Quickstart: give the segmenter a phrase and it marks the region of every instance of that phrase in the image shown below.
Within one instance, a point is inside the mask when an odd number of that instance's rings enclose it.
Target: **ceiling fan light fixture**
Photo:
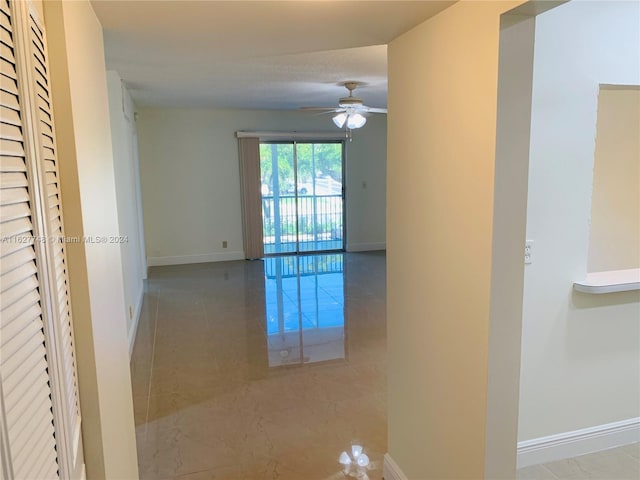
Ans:
[[[332,118],[332,119],[334,123],[338,128],[342,128],[347,120],[347,114],[345,113],[340,113],[336,115]]]
[[[351,130],[362,128],[367,122],[365,115],[376,113],[387,113],[387,108],[375,108],[364,105],[362,99],[357,97],[353,96],[353,90],[359,85],[358,82],[345,82],[344,85],[349,92],[349,96],[340,98],[338,108],[324,107],[301,107],[301,110],[329,112],[333,113],[332,120],[335,125],[340,129],[344,128],[348,138],[351,138]]]
[[[366,123],[366,117],[365,117],[359,113],[354,113],[349,115],[348,114],[347,123],[347,128],[352,129],[357,129],[363,127]]]

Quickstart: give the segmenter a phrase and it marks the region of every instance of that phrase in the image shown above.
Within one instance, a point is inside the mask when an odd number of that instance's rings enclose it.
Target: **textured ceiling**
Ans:
[[[134,1],[93,0],[92,4],[104,28],[107,68],[118,71],[128,86],[136,103],[143,106],[174,106],[267,109],[292,109],[304,106],[335,106],[339,97],[348,93],[337,83],[352,80],[365,83],[356,93],[370,106],[386,107],[387,78],[386,69],[386,43],[452,4],[448,1],[179,1],[154,0]]]

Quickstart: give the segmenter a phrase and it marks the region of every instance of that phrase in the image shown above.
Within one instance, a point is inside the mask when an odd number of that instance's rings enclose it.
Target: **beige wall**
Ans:
[[[59,156],[63,206],[66,234],[84,236],[119,235],[114,167],[110,127],[102,28],[88,1],[51,1],[45,2],[45,20],[49,41],[49,51]],[[138,475],[131,392],[121,250],[117,243],[88,243],[69,244],[67,249],[79,379],[83,440],[88,479],[135,479]]]
[[[140,162],[147,257],[150,264],[226,260],[243,258],[238,150],[236,130],[271,131],[325,131],[339,133],[329,117],[300,112],[268,111],[140,108],[138,121]],[[353,133],[353,142],[347,144],[346,163],[347,243],[353,249],[375,249],[385,247],[385,201],[386,120],[384,115],[370,117],[365,127]],[[228,249],[223,249],[221,243],[228,240]]]
[[[521,2],[459,2],[389,44],[388,189],[387,225],[389,393],[389,455],[409,479],[483,478],[485,474],[489,336],[492,271],[492,241],[495,235],[518,239],[518,226],[505,226],[505,230],[493,233],[493,211],[500,14]],[[512,477],[515,464],[515,437],[511,452],[502,455],[493,471]],[[509,405],[509,414],[495,420],[516,424],[515,408]],[[517,401],[517,396],[500,400],[508,404]],[[503,337],[516,345],[519,338]]]
[[[133,102],[118,73],[114,71],[108,71],[107,76],[111,130],[113,142],[114,166],[120,234],[123,238],[120,244],[122,257],[125,304],[127,308],[127,327],[130,349],[132,351],[144,290],[143,281],[146,277],[146,267],[144,247],[144,240],[141,236],[142,218],[141,207],[139,203],[140,193],[137,146],[135,140],[137,134]]]
[[[536,33],[527,226],[527,238],[534,241],[533,263],[525,267],[519,435],[520,440],[529,440],[640,417],[640,297],[636,291],[593,296],[573,291],[573,282],[583,280],[588,270],[589,231],[599,88],[601,84],[640,85],[640,23],[640,5],[636,2],[604,2],[572,1],[538,17],[536,21]]]
[[[640,267],[640,86],[633,88],[612,88],[605,85],[600,89],[598,102],[595,155],[588,268],[589,272],[635,268]]]

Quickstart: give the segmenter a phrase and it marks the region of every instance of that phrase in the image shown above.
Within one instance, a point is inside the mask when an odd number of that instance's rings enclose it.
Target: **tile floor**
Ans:
[[[140,474],[141,479],[226,480],[344,480],[337,458],[355,442],[363,444],[371,462],[362,480],[382,479],[382,458],[386,448],[386,372],[385,257],[383,252],[293,257],[250,262],[234,262],[151,268],[131,365]],[[580,457],[519,469],[517,480],[577,479],[640,480],[640,445],[636,444]]]
[[[371,480],[382,478],[382,460],[386,447],[386,384],[385,253],[371,253],[289,257],[250,262],[234,262],[151,268],[131,366],[140,473],[141,479],[324,480],[343,478],[338,460],[341,451],[350,449],[353,441],[362,444],[371,461],[366,473]]]

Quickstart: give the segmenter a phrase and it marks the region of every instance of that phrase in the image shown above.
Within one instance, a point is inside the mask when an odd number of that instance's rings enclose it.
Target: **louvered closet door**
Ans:
[[[31,64],[35,97],[34,101],[36,130],[39,145],[41,186],[45,216],[44,220],[46,233],[48,240],[47,245],[51,268],[51,303],[60,352],[60,375],[61,401],[64,402],[65,441],[69,458],[65,460],[70,469],[69,478],[77,478],[81,475],[83,463],[81,448],[81,420],[79,404],[73,331],[69,295],[67,266],[66,261],[60,189],[56,151],[45,33],[42,23],[37,17],[35,10],[29,12],[29,27],[28,34],[30,42]]]
[[[33,237],[37,234],[34,227],[34,210],[35,200],[26,155],[24,106],[19,96],[14,21],[8,0],[0,0],[1,83],[0,116],[0,182],[0,379],[3,397],[1,402],[7,456],[5,460],[8,478],[23,479],[41,479],[58,478],[58,468],[51,388],[44,329],[42,285]]]

